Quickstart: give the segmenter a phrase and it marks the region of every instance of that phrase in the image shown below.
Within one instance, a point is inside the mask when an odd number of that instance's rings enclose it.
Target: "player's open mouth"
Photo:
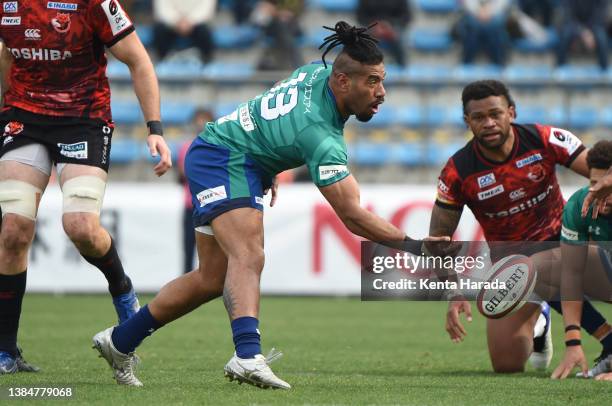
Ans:
[[[483,137],[483,139],[487,141],[491,141],[496,139],[502,135],[498,132],[496,132],[494,133],[484,134]]]
[[[376,103],[371,106],[371,111],[375,114],[379,111],[379,107],[382,102],[378,103]]]

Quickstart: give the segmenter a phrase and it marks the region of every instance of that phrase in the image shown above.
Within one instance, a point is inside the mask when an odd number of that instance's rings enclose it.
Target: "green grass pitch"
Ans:
[[[361,302],[355,299],[313,298],[263,298],[260,318],[264,352],[275,346],[286,354],[272,366],[275,372],[294,386],[290,391],[264,390],[224,380],[222,368],[233,352],[230,329],[222,303],[218,300],[165,327],[146,340],[138,350],[142,363],[137,374],[144,384],[143,388],[120,387],[115,384],[109,368],[90,347],[93,334],[113,323],[114,312],[108,296],[72,296],[26,295],[20,333],[20,344],[24,347],[26,359],[42,368],[40,373],[0,376],[0,387],[35,386],[72,386],[75,392],[73,399],[52,403],[124,405],[165,404],[257,405],[280,404],[339,405],[343,404],[418,405],[525,405],[609,404],[612,397],[612,382],[599,382],[574,379],[555,381],[548,379],[549,373],[529,372],[505,376],[491,374],[484,334],[484,319],[478,315],[469,326],[468,339],[459,345],[452,344],[443,329],[446,304],[418,302]],[[557,364],[563,352],[562,319],[554,314],[553,327],[556,352],[553,365]],[[585,336],[587,356],[592,358],[599,354],[599,346]],[[612,305],[597,304],[608,318],[612,320]]]

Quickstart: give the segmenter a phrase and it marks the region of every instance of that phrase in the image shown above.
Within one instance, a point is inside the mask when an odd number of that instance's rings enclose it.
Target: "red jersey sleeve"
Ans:
[[[110,47],[135,30],[129,17],[117,0],[93,0],[90,5],[89,15],[93,30],[106,46]]]
[[[462,182],[454,163],[453,158],[449,158],[438,179],[436,203],[438,205],[445,208],[456,209],[462,209],[465,202],[461,189]]]
[[[580,139],[568,130],[547,126],[538,126],[538,129],[545,145],[546,149],[552,153],[555,158],[556,163],[569,167],[575,159],[585,148]]]

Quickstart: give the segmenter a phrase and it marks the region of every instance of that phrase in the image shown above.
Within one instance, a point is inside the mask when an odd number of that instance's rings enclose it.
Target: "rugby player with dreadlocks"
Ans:
[[[143,385],[133,373],[135,348],[154,331],[217,297],[222,296],[231,323],[235,353],[224,368],[226,377],[258,386],[289,389],[290,385],[276,376],[268,366],[270,359],[261,355],[259,320],[260,277],[264,266],[263,196],[270,188],[272,192],[271,207],[276,201],[275,175],[285,170],[303,165],[307,166],[313,181],[349,230],[371,241],[401,241],[409,239],[403,231],[360,206],[358,184],[348,170],[347,150],[343,136],[344,124],[351,115],[364,122],[370,120],[377,112],[385,97],[383,56],[374,39],[367,32],[368,28],[353,27],[344,22],[338,22],[324,42],[323,64],[311,64],[299,68],[289,77],[250,101],[240,104],[234,112],[208,125],[193,142],[186,156],[185,167],[194,206],[194,224],[199,262],[199,268],[166,284],[154,299],[129,320],[117,326],[108,328],[94,336],[94,346],[110,365],[119,384],[139,386]],[[337,45],[344,46],[331,67],[326,65],[325,57]],[[435,240],[449,240],[446,236]]]

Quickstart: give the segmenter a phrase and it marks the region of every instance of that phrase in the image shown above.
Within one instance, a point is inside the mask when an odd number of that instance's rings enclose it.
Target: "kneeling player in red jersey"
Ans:
[[[516,116],[516,106],[506,86],[499,81],[487,80],[471,83],[464,88],[462,96],[465,122],[473,133],[473,139],[450,158],[441,173],[438,184],[438,193],[430,222],[430,235],[452,235],[456,230],[464,205],[469,207],[484,230],[487,241],[558,241],[561,233],[561,220],[564,202],[555,173],[556,164],[561,164],[584,176],[588,175],[585,148],[577,137],[567,130],[544,125],[522,125],[514,123]],[[487,334],[489,351],[494,372],[522,372],[528,358],[537,369],[545,369],[550,363],[552,355],[549,307],[544,303],[528,303],[515,313],[500,319],[487,319]],[[612,350],[612,328],[589,302],[585,301],[581,324],[591,335],[600,340],[606,350]],[[471,307],[468,301],[458,295],[451,299],[447,315],[446,329],[454,343],[462,341],[467,333],[459,318],[463,311],[471,321]],[[560,256],[557,248],[532,256],[537,265],[546,263],[550,269]],[[502,253],[491,252],[493,261],[501,259]],[[560,302],[550,302],[551,307],[561,311]]]

